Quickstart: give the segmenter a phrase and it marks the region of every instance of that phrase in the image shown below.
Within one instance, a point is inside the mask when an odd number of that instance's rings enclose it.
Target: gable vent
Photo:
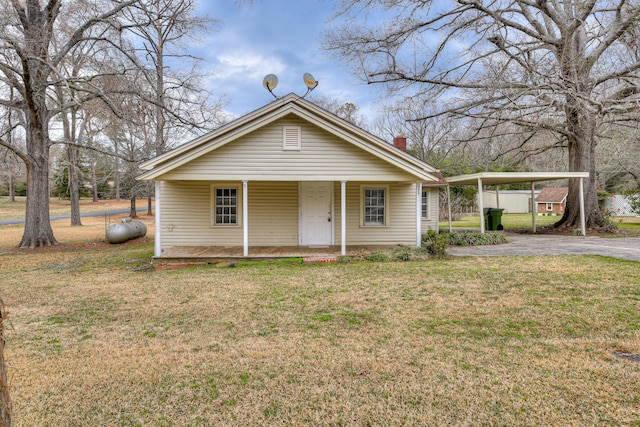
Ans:
[[[283,150],[301,150],[301,128],[298,126],[283,126]]]

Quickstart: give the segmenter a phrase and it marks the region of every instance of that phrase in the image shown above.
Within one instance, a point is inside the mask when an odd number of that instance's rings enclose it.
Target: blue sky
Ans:
[[[293,92],[302,95],[307,91],[301,76],[307,71],[320,81],[312,96],[335,99],[341,102],[353,102],[359,106],[361,113],[370,117],[376,113],[375,95],[378,90],[359,81],[346,68],[320,47],[323,35],[328,26],[328,18],[332,15],[333,1],[307,0],[254,0],[253,4],[241,6],[231,0],[199,0],[199,10],[221,21],[215,32],[206,36],[202,46],[196,47],[196,54],[204,59],[202,66],[211,75],[206,84],[217,93],[225,94],[229,102],[226,110],[236,115],[242,115],[271,102],[274,98],[261,86],[264,76],[272,73],[278,76],[278,86],[273,92],[280,96]]]

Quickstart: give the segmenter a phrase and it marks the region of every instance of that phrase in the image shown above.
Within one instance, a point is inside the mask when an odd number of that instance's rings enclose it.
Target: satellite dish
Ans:
[[[275,89],[278,83],[277,75],[273,74],[269,74],[264,77],[263,82],[263,86],[276,98],[278,97],[273,93],[273,89]]]
[[[263,85],[266,89],[270,91],[276,88],[278,81],[277,76],[274,74],[269,74],[264,77],[263,81]]]
[[[309,73],[304,73],[303,78],[303,80],[308,89],[307,88],[307,92],[303,96],[303,98],[310,92],[317,87],[318,83],[318,81]]]
[[[313,90],[318,84],[318,80],[317,82],[314,77],[309,73],[304,73],[303,78],[304,82],[308,88],[309,90]]]

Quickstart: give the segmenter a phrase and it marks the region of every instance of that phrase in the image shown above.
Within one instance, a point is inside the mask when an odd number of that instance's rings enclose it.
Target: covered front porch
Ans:
[[[420,182],[354,182],[332,181],[157,181],[156,186],[156,224],[155,257],[159,259],[258,259],[271,258],[349,256],[372,247],[394,247],[398,245],[421,246],[422,206],[423,196]],[[228,203],[230,213],[221,216],[219,202]],[[380,223],[368,223],[375,219]],[[430,195],[429,200],[438,200]]]

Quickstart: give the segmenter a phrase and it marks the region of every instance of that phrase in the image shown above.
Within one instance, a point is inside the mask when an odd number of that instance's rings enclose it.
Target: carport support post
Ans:
[[[346,181],[341,181],[341,255],[344,256],[346,255]]]
[[[531,181],[531,201],[532,221],[532,231],[535,235],[536,231],[536,223],[537,209],[537,205],[535,201],[535,183]]]
[[[581,177],[579,181],[579,185],[580,207],[580,213],[581,227],[581,231],[583,236],[586,236],[585,214],[584,203],[584,197],[583,178]]]
[[[485,234],[484,217],[483,196],[482,179],[478,177],[478,203],[480,214],[480,230],[482,234]]]
[[[243,219],[243,256],[246,257],[248,256],[248,193],[247,188],[249,183],[245,180],[246,181],[242,181],[242,190],[243,204],[242,208],[243,212],[242,211]]]

